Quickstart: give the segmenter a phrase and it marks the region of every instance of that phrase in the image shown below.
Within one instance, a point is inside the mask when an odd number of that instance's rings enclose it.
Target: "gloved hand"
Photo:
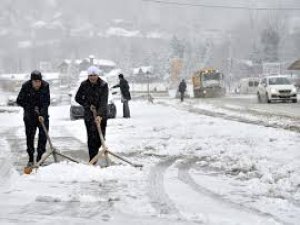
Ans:
[[[101,116],[97,116],[95,119],[95,122],[99,124],[101,123],[102,117]]]
[[[39,116],[38,118],[40,123],[44,122],[44,117],[43,116]]]

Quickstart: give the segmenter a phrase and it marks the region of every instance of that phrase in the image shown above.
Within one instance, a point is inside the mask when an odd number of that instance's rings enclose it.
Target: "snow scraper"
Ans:
[[[122,161],[123,161],[134,167],[137,167],[142,168],[143,166],[144,165],[140,164],[133,163],[126,159],[116,154],[109,150],[106,144],[101,129],[100,124],[101,123],[96,121],[97,113],[95,108],[92,108],[93,115],[94,117],[98,132],[101,142],[101,149],[98,153],[89,163],[92,165],[96,164],[99,159],[103,157],[104,157],[107,163],[108,166],[109,162],[108,155],[109,154],[117,158]]]

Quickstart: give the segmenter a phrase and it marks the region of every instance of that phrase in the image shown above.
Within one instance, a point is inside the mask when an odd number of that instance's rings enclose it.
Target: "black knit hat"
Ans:
[[[118,74],[119,78],[122,78],[123,80],[124,76],[123,74],[119,74],[119,76]]]
[[[33,72],[32,70],[31,76],[31,80],[42,80],[42,75],[40,71],[36,70],[34,70]]]

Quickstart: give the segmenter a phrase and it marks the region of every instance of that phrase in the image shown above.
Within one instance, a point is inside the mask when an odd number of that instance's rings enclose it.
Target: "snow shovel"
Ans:
[[[52,154],[55,162],[58,162],[57,158],[57,154],[58,155],[69,160],[70,161],[74,162],[79,163],[79,161],[72,158],[59,152],[53,145],[48,132],[45,125],[43,121],[41,121],[41,124],[48,140],[50,147],[50,151],[48,151],[45,155],[44,153],[41,159],[35,166],[38,167]]]
[[[99,135],[101,141],[102,147],[101,151],[98,152],[98,153],[90,162],[91,165],[94,165],[103,155],[106,156],[106,160],[108,160],[107,155],[108,154],[109,154],[125,162],[134,167],[144,167],[142,166],[144,165],[140,164],[133,163],[126,159],[114,153],[109,150],[106,144],[101,130],[100,123],[95,121]],[[94,118],[95,120],[97,115],[96,110],[94,107],[92,110]]]
[[[102,133],[100,125],[101,121],[99,122],[96,121],[97,113],[95,108],[90,109],[92,110],[93,116],[95,120],[95,122],[99,136],[101,143],[102,148],[98,153],[89,163],[89,164],[93,165],[97,163],[97,162],[101,157],[105,157],[107,167],[108,165],[109,167],[109,160],[107,155],[107,151],[108,149],[104,140],[103,133]]]
[[[48,157],[52,154],[55,162],[58,162],[57,155],[58,155],[69,160],[73,162],[79,163],[80,162],[76,160],[59,152],[52,144],[52,142],[50,138],[49,134],[46,128],[44,121],[40,121],[41,124],[46,136],[50,146],[50,151],[47,152],[43,154],[41,158],[34,166],[30,167],[28,167],[28,166],[24,168],[24,172],[25,174],[29,174],[31,173],[33,168],[39,168],[43,162],[45,162]],[[39,111],[37,110],[35,110],[38,115],[39,115]]]
[[[109,150],[105,150],[108,151],[106,152],[113,156],[125,162],[134,167],[137,167],[142,168],[143,166],[144,165],[140,164],[133,163],[126,159],[114,153]]]

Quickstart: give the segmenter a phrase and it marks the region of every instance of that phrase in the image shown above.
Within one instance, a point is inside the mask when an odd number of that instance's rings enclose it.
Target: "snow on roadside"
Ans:
[[[141,174],[139,171],[132,167],[126,166],[112,166],[108,168],[101,168],[98,166],[93,166],[82,164],[78,164],[76,163],[63,161],[63,162],[47,165],[49,166],[42,167],[35,172],[28,176],[24,175],[28,180],[40,182],[44,181],[49,182],[68,182],[72,183],[89,182],[102,182],[105,180],[119,180],[119,181],[131,179],[132,178],[137,179],[139,174],[140,176]],[[122,175],[120,178],[120,169],[122,171]]]

